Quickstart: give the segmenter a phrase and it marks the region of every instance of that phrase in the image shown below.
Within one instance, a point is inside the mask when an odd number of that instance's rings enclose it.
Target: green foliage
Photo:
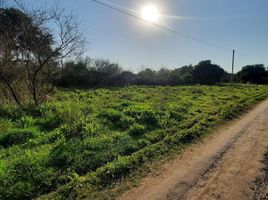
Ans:
[[[55,177],[53,168],[47,166],[46,155],[44,152],[47,152],[43,149],[37,152],[26,151],[18,155],[14,156],[12,160],[6,164],[2,173],[0,173],[0,199],[8,199],[12,200],[17,199],[17,200],[24,199],[28,199],[36,197],[49,191],[52,189],[53,183]]]
[[[0,146],[4,147],[8,147],[14,145],[24,144],[26,142],[30,139],[37,137],[38,133],[38,131],[34,128],[27,128],[23,129],[11,129],[0,135]]]
[[[55,166],[59,168],[59,169],[64,168],[68,168],[68,165],[70,165],[70,159],[69,159],[71,155],[72,151],[71,146],[69,146],[66,142],[62,141],[56,146],[55,146],[51,153],[50,157],[51,159],[52,166]]]
[[[133,118],[126,116],[121,112],[113,109],[106,109],[99,113],[98,117],[104,120],[106,120],[107,123],[108,121],[110,125],[116,129],[126,130],[131,124],[134,121]]]
[[[22,110],[17,107],[13,106],[15,105],[3,104],[5,105],[0,105],[0,116],[1,118],[12,119],[12,120],[17,119],[23,115],[23,114]]]
[[[37,119],[37,120],[35,124],[40,127],[40,129],[44,130],[45,131],[50,131],[60,126],[60,122],[61,123],[59,118],[58,118],[54,115],[48,115],[50,116],[45,116],[47,117]]]
[[[131,136],[135,137],[136,136],[141,136],[146,130],[144,126],[139,124],[133,124],[135,125],[131,126],[128,132]]]
[[[200,84],[206,84],[210,85],[213,84],[220,83],[224,73],[224,71],[220,66],[213,64],[212,65],[210,60],[205,60],[207,61],[202,61],[197,65],[194,68],[192,73],[194,82]]]
[[[20,128],[28,128],[33,126],[34,125],[34,121],[33,117],[25,115],[21,117],[21,118],[16,121],[16,126],[18,126]]]
[[[51,159],[52,166],[53,166],[59,169],[66,169],[68,168],[77,172],[83,174],[87,172],[96,170],[97,168],[114,159],[119,155],[125,155],[129,154],[133,152],[135,147],[133,145],[130,137],[124,134],[116,134],[112,137],[110,137],[105,135],[100,138],[89,138],[82,140],[79,139],[66,142],[67,141],[62,141],[53,148],[50,155]],[[109,149],[109,151],[106,150]]]
[[[263,64],[257,64],[255,65],[249,65],[242,68],[242,70],[237,73],[237,75],[242,82],[245,83],[263,84],[267,84],[268,82],[268,72]]]
[[[130,116],[134,118],[138,123],[143,124],[148,126],[152,126],[157,127],[159,124],[157,117],[157,113],[156,112],[153,108],[148,105],[132,105],[134,106],[130,106],[124,109],[124,113],[125,113]]]
[[[78,90],[58,91],[53,101],[42,105],[34,111],[26,108],[23,113],[17,113],[15,108],[11,106],[2,106],[0,112],[0,199],[32,199],[44,194],[51,199],[55,199],[55,195],[61,199],[72,199],[87,196],[82,192],[84,187],[90,197],[91,189],[98,189],[126,176],[145,162],[152,161],[160,155],[164,155],[174,149],[199,138],[219,122],[232,118],[245,109],[268,96],[267,86],[236,85],[232,87],[226,86],[195,86],[173,87],[140,87],[136,86],[113,89],[102,89],[86,91]]]
[[[6,132],[10,127],[11,129],[13,125],[11,121],[12,120],[8,120],[0,119],[0,136]]]

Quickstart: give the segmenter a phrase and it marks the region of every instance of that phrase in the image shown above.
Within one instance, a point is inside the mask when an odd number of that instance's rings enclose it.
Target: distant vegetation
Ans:
[[[77,90],[69,91],[60,91],[48,102],[35,109],[27,109],[22,112],[19,108],[12,105],[5,105],[0,107],[0,199],[31,199],[55,191],[57,191],[46,199],[57,199],[56,197],[63,199],[85,198],[94,199],[91,195],[93,190],[99,189],[108,185],[133,171],[149,160],[157,159],[157,157],[196,139],[206,133],[218,123],[233,117],[239,112],[268,96],[267,86],[248,86],[236,85],[232,87],[222,86],[141,87],[136,86],[114,89],[102,89],[86,91]]]
[[[202,61],[196,65],[183,66],[183,67],[171,70],[166,68],[163,68],[157,71],[148,68],[136,74],[129,71],[124,71],[118,64],[112,63],[107,60],[101,60],[81,59],[77,62],[72,62],[66,63],[61,75],[57,79],[55,83],[57,86],[65,88],[87,88],[110,87],[115,87],[131,85],[160,85],[165,86],[188,85],[197,84],[212,85],[222,83],[231,83],[231,74],[225,71],[218,65],[212,64],[210,60]],[[268,72],[262,63],[257,65],[251,65],[243,67],[241,71],[234,75],[233,79],[235,83],[267,84],[268,84]]]

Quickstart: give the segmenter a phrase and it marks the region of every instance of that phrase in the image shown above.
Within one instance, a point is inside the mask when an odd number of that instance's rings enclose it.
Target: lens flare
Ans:
[[[156,6],[150,5],[146,6],[145,5],[142,9],[141,14],[142,19],[143,19],[149,22],[156,23],[158,21],[159,17],[159,12]]]

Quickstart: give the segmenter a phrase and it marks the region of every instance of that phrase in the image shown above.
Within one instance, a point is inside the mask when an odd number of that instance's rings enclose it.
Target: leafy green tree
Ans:
[[[138,78],[137,82],[138,84],[153,85],[156,83],[156,72],[154,70],[147,68],[146,69],[138,73]]]
[[[215,84],[220,82],[223,75],[224,74],[224,70],[219,66],[215,64],[211,64],[211,61],[209,60],[204,60],[206,61],[202,61],[198,64],[194,66],[193,73],[193,80],[195,83],[202,84],[209,84],[207,85]]]
[[[193,66],[191,65],[187,66],[184,66],[180,68],[172,70],[170,76],[170,83],[173,85],[187,84],[191,84],[193,83],[192,76]]]
[[[242,82],[247,83],[247,82],[257,84],[267,84],[268,82],[268,72],[265,68],[263,64],[258,64],[254,65],[248,65],[242,68],[242,70],[237,74],[240,80],[242,80]]]
[[[89,70],[86,63],[82,61],[80,61],[76,63],[70,62],[66,63],[64,68],[59,79],[57,81],[57,85],[66,88],[70,88],[75,87],[82,88],[86,88],[86,87],[88,83]]]
[[[163,68],[161,68],[158,72],[157,70],[156,76],[156,80],[157,84],[162,85],[169,85],[170,83],[170,72],[171,74],[170,70]]]

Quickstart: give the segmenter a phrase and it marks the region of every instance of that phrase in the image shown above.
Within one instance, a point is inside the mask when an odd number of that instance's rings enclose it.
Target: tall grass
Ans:
[[[67,198],[71,199],[80,195],[80,188],[86,187],[89,194],[91,189],[106,186],[128,174],[144,163],[155,158],[160,154],[165,154],[174,148],[198,138],[207,132],[219,122],[232,118],[238,113],[268,96],[268,86],[257,86],[237,85],[233,87],[223,86],[146,87],[133,86],[124,88],[84,91],[80,90],[58,91],[53,101],[44,104],[34,111],[30,109],[22,112],[12,105],[2,105],[0,109],[0,199],[31,199],[57,191],[53,197]]]

